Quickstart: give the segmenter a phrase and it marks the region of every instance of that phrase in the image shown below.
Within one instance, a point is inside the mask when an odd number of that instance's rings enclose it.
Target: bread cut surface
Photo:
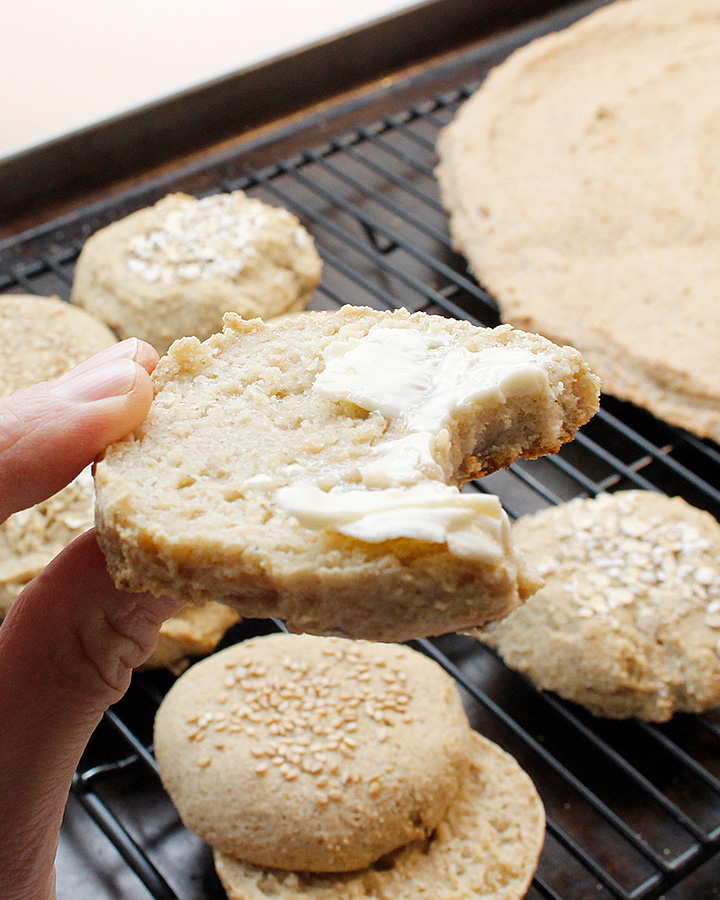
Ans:
[[[532,781],[513,758],[482,736],[473,732],[470,770],[443,821],[428,840],[411,843],[374,866],[348,873],[324,874],[263,869],[216,850],[214,854],[216,868],[230,900],[398,900],[416,900],[420,897],[436,900],[519,900],[526,895],[543,845],[545,826],[544,810]]]
[[[425,840],[439,825],[468,770],[472,735],[454,682],[437,664],[405,646],[302,635],[277,634],[238,643],[193,666],[175,683],[161,705],[155,722],[155,750],[163,782],[186,826],[216,848],[258,865],[317,871],[347,871],[367,866],[386,854],[415,840]]]
[[[683,501],[650,491],[632,490],[574,500],[519,519],[513,527],[515,542],[546,584],[520,608],[476,636],[497,649],[508,665],[528,675],[537,685],[583,705],[598,716],[666,721],[677,711],[700,712],[720,704],[720,525],[712,515]]]
[[[435,316],[344,307],[335,313],[310,313],[273,324],[227,316],[224,331],[205,342],[189,339],[177,342],[155,372],[155,400],[145,423],[133,434],[109,448],[96,470],[98,537],[116,582],[127,588],[230,603],[243,615],[285,618],[291,630],[391,640],[442,633],[495,619],[513,608],[534,585],[510,545],[508,520],[497,498],[471,489],[461,493],[457,485],[516,459],[554,451],[598,408],[598,385],[577,352],[505,327],[489,330]]]
[[[563,31],[536,39],[495,68],[440,135],[438,177],[456,248],[467,256],[474,274],[499,302],[503,320],[578,348],[602,380],[605,391],[649,409],[659,418],[720,441],[720,397],[717,374],[720,327],[720,224],[717,213],[720,178],[717,148],[720,117],[720,6],[713,0],[620,0],[598,10]]]
[[[121,337],[137,336],[149,342],[162,354],[175,339],[189,334],[205,338],[221,328],[223,312],[233,311],[247,318],[258,316],[266,318],[306,307],[320,279],[322,264],[311,236],[291,212],[236,191],[197,198],[181,193],[170,194],[157,202],[97,231],[84,244],[74,272],[72,300],[108,324]]]

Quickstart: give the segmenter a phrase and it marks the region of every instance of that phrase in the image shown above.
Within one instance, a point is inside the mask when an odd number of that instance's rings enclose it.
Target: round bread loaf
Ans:
[[[312,238],[292,213],[236,191],[198,199],[182,193],[169,194],[151,207],[141,209],[93,234],[84,244],[74,272],[72,300],[106,322],[120,337],[137,336],[151,343],[162,354],[175,339],[192,334],[204,339],[221,327],[223,313],[231,310],[245,317],[270,317],[307,306],[320,279],[322,265]]]
[[[4,350],[0,361],[0,398],[37,383],[58,377],[83,360],[115,343],[117,339],[107,326],[90,314],[56,297],[43,297],[34,295],[2,294],[0,298],[0,342]]]
[[[489,330],[435,316],[345,307],[333,313],[309,313],[271,324],[227,315],[224,331],[203,343],[191,338],[176,342],[154,373],[155,397],[149,416],[136,432],[108,449],[96,469],[98,538],[116,582],[126,589],[230,603],[245,617],[283,617],[291,630],[384,640],[401,640],[481,625],[510,611],[535,585],[510,546],[508,521],[497,497],[475,491],[460,492],[457,485],[516,459],[554,451],[598,409],[598,383],[575,351],[505,327]]]
[[[588,708],[594,715],[618,718],[634,717],[663,722],[677,711],[700,712],[720,704],[720,525],[711,514],[693,507],[683,500],[648,491],[631,490],[579,499],[521,518],[513,527],[515,542],[546,583],[524,606],[475,636],[497,649],[507,664],[529,676],[540,688],[551,690]]]
[[[720,396],[717,373],[720,326],[720,227],[717,213],[720,178],[717,148],[720,119],[720,5],[714,0],[625,0],[608,4],[565,29],[533,40],[495,68],[439,136],[437,173],[455,247],[466,255],[476,276],[499,302],[503,320],[578,348],[602,380],[604,391],[646,407],[662,419],[720,441]]]
[[[161,704],[155,721],[155,751],[162,780],[185,825],[215,848],[256,865],[324,872],[347,871],[364,867],[403,845],[428,838],[442,820],[469,768],[472,734],[453,680],[434,662],[404,646],[299,635],[278,634],[241,642],[196,664],[178,679]]]
[[[354,872],[330,874],[284,871],[257,867],[217,850],[214,855],[216,868],[230,900],[348,900],[417,900],[420,896],[438,900],[518,900],[525,896],[537,864],[544,840],[545,820],[543,807],[531,780],[513,758],[485,738],[473,732],[469,771],[443,820],[428,839],[411,843],[372,866]]]

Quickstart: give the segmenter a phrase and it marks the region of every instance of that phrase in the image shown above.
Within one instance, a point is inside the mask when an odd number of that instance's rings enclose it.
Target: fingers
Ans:
[[[71,780],[85,746],[105,709],[120,698],[129,683],[132,669],[146,660],[156,643],[161,622],[178,610],[182,603],[166,598],[127,594],[115,589],[92,531],[70,544],[25,590],[10,611],[0,631],[0,721],[11,724],[0,732],[0,833],[4,834],[0,854],[0,896],[46,897],[56,850],[57,836]]]
[[[150,377],[159,357],[150,345],[132,338],[114,345],[89,359],[54,381],[39,384],[0,400],[0,522],[19,509],[26,508],[54,494],[73,479],[110,443],[121,438],[140,424],[149,410],[153,391]]]

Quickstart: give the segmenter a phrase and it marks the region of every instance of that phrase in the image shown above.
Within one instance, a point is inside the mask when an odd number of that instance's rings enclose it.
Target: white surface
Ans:
[[[405,8],[418,5],[418,0],[63,0],[0,0],[3,39],[0,57],[0,158],[183,90],[296,49]]]

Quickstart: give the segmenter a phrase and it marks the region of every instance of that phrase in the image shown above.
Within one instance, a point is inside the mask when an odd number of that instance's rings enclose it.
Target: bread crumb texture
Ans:
[[[583,705],[599,716],[622,718],[633,716],[654,721],[668,720],[676,711],[699,712],[720,704],[720,525],[710,513],[695,508],[679,497],[672,498],[649,491],[632,490],[577,499],[520,519],[513,527],[515,542],[546,583],[523,607],[476,636],[496,648],[510,666],[528,675],[537,685]]]
[[[96,232],[84,244],[74,274],[72,300],[108,324],[121,337],[136,336],[147,340],[162,354],[178,337],[194,335],[204,339],[220,328],[224,311],[233,311],[247,318],[258,316],[266,318],[306,308],[321,277],[322,264],[310,234],[292,213],[236,191],[210,195],[201,199],[180,193],[170,194],[151,207],[144,208]]]
[[[436,316],[345,307],[334,313],[308,313],[272,324],[227,315],[224,331],[201,344],[196,338],[177,341],[155,371],[155,399],[146,422],[133,434],[110,447],[96,467],[98,536],[116,582],[125,588],[230,603],[243,615],[283,617],[292,630],[398,641],[481,624],[508,612],[536,585],[511,547],[508,520],[496,497],[458,488],[470,478],[517,459],[554,451],[597,410],[598,384],[576,352],[505,326],[491,331]]]

